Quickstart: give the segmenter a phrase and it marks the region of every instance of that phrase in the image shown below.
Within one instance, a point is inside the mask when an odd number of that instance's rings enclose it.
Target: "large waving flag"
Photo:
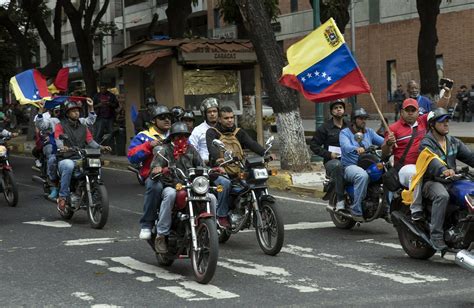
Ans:
[[[320,102],[329,101],[358,94],[371,92],[370,86],[358,66],[343,38],[333,19],[331,18],[303,39],[291,46],[287,51],[287,56],[289,64],[283,68],[283,73],[279,81],[281,84],[299,91],[305,96],[305,98],[314,102]]]

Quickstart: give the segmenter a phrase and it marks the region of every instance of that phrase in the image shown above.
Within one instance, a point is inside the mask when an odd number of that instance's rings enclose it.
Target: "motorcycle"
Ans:
[[[2,137],[0,140],[0,168],[1,172],[0,185],[0,192],[3,192],[6,201],[9,206],[14,207],[17,205],[19,196],[18,195],[18,189],[13,172],[12,166],[10,165],[8,157],[8,151],[6,146],[6,142],[10,137]]]
[[[459,265],[474,272],[474,181],[474,173],[469,171],[468,166],[457,171],[455,176],[443,178],[436,178],[434,179],[446,185],[450,198],[448,209],[445,216],[444,231],[444,239],[449,249],[441,252],[442,256],[447,252],[456,253],[455,262]],[[421,221],[411,221],[410,207],[403,204],[400,195],[396,194],[391,206],[391,214],[401,245],[406,253],[411,257],[417,259],[428,259],[433,256],[436,252],[430,241],[430,230],[429,225],[431,216],[432,204],[430,200],[423,198],[424,215],[428,219]]]
[[[266,182],[269,177],[269,170],[265,167],[268,161],[265,157],[272,146],[274,138],[272,135],[266,142],[267,148],[263,157],[258,156],[254,157],[247,157],[244,162],[232,156],[232,152],[227,150],[223,142],[217,139],[213,140],[213,144],[225,151],[224,156],[225,161],[220,164],[220,167],[230,163],[239,163],[242,171],[239,179],[232,180],[231,203],[229,207],[231,227],[230,229],[223,229],[218,226],[219,242],[224,243],[229,240],[230,236],[250,227],[255,227],[256,231],[257,240],[264,253],[273,256],[279,253],[283,245],[284,239],[284,225],[282,217],[274,197],[269,194]]]
[[[369,176],[369,182],[366,195],[361,205],[365,224],[379,218],[386,218],[388,203],[388,191],[384,190],[382,180],[382,175],[386,172],[388,167],[382,159],[381,151],[375,146],[370,146],[365,152],[359,156],[357,165],[366,171]],[[325,194],[322,199],[330,202],[326,209],[330,215],[331,219],[336,227],[342,229],[352,229],[356,224],[359,226],[361,222],[356,222],[351,214],[350,208],[354,198],[354,187],[353,183],[345,185],[345,209],[342,211],[336,211],[337,196],[335,190],[335,181],[326,175],[326,178],[323,184]],[[363,133],[355,133],[355,140],[360,144],[363,138]]]
[[[191,259],[193,270],[196,281],[203,284],[207,284],[213,277],[217,266],[219,244],[216,227],[215,216],[211,209],[208,193],[211,189],[223,189],[218,187],[210,187],[210,177],[212,173],[209,169],[201,167],[195,168],[190,168],[187,175],[180,169],[174,166],[170,166],[169,161],[157,150],[157,155],[168,161],[169,169],[183,184],[179,183],[176,186],[176,198],[172,213],[172,220],[171,231],[167,238],[167,244],[168,252],[164,254],[156,252],[155,247],[155,241],[157,236],[156,229],[156,224],[152,231],[152,237],[148,242],[155,252],[158,263],[164,266],[171,266],[176,259],[189,258]],[[158,175],[151,179],[157,179]]]
[[[92,228],[97,229],[102,229],[107,222],[109,210],[109,203],[107,190],[101,178],[101,169],[102,163],[100,158],[101,154],[100,149],[89,149],[91,148],[82,149],[75,147],[70,147],[70,151],[57,153],[57,157],[59,158],[66,153],[71,156],[79,158],[75,160],[75,166],[71,180],[70,187],[71,194],[69,200],[67,200],[65,210],[59,212],[62,218],[67,220],[71,219],[75,212],[82,210],[87,210],[89,221]],[[39,176],[33,176],[33,180],[42,184],[45,190],[45,197],[48,194],[49,186],[46,179]],[[61,135],[60,138],[66,142],[69,140],[68,135]],[[57,202],[55,200],[46,199],[52,202]],[[59,170],[58,177],[60,178]]]
[[[142,167],[142,163],[138,163],[140,164],[131,164],[128,166],[127,167],[128,170],[136,174],[137,180],[139,184],[143,186],[145,185],[145,181],[140,174],[140,170]]]

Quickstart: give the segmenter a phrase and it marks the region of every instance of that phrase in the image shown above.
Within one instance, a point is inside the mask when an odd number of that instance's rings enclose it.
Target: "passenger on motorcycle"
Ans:
[[[151,167],[152,168],[151,175],[155,181],[160,182],[163,187],[162,197],[159,214],[159,219],[156,227],[157,231],[157,237],[155,243],[155,250],[159,253],[167,253],[166,237],[170,232],[172,220],[172,211],[176,197],[176,184],[182,181],[172,172],[168,169],[169,165],[173,165],[180,169],[187,174],[188,168],[204,167],[204,164],[199,154],[193,146],[189,144],[188,139],[190,135],[187,125],[183,122],[177,122],[172,125],[169,135],[159,153],[169,160],[169,163],[159,155],[155,155]],[[216,199],[214,195],[209,194],[211,201],[211,208],[215,214]],[[150,231],[150,239],[151,237],[151,229]]]
[[[343,168],[340,159],[341,154],[340,149],[339,137],[340,131],[348,126],[348,122],[344,118],[345,108],[345,104],[343,100],[337,100],[330,103],[330,111],[332,118],[327,121],[317,129],[315,134],[310,143],[310,147],[313,152],[324,159],[324,165],[327,175],[335,182],[335,190],[337,198],[336,210],[343,210],[345,202],[344,199],[344,181]]]
[[[195,115],[193,111],[189,110],[185,110],[184,114],[182,115],[181,120],[183,122],[187,125],[189,132],[192,132],[194,128],[195,119]]]
[[[189,139],[190,144],[198,151],[204,163],[208,164],[209,159],[209,155],[208,148],[206,141],[206,133],[209,128],[214,127],[217,123],[219,107],[218,99],[210,97],[203,100],[200,106],[200,111],[203,118],[204,122],[194,128]]]
[[[152,124],[152,113],[155,107],[158,106],[158,103],[155,98],[156,97],[150,96],[145,99],[145,108],[144,110],[140,110],[136,119],[134,123],[135,131],[136,134],[144,130],[148,130]]]
[[[221,150],[214,145],[212,141],[215,139],[221,140],[228,148],[232,150],[232,155],[240,159],[244,158],[243,148],[246,148],[261,156],[265,155],[265,149],[248,135],[245,131],[240,129],[235,126],[235,117],[231,107],[225,106],[220,108],[218,122],[215,127],[208,129],[206,136],[209,155],[209,162],[211,166],[217,166],[224,161]],[[219,176],[213,183],[223,186],[223,191],[218,194],[217,217],[217,223],[223,228],[231,228],[228,217],[230,200],[230,193],[232,188],[231,181],[227,178],[223,176]],[[240,170],[240,165],[228,165],[224,167],[230,178],[234,178],[238,177]]]
[[[171,126],[172,114],[166,106],[156,105],[151,110],[153,125],[147,130],[142,131],[132,139],[128,152],[128,158],[131,164],[138,164],[142,163],[142,167],[140,170],[140,176],[145,179],[144,212],[140,222],[141,226],[140,239],[149,239],[151,235],[151,229],[156,218],[156,209],[161,200],[162,188],[161,183],[152,180],[148,178],[150,171],[150,166],[153,159],[153,148],[162,144],[162,141],[168,136],[168,132]]]
[[[170,110],[173,115],[172,123],[175,123],[181,121],[181,119],[185,112],[183,108],[180,106],[175,106],[170,109],[172,110]]]
[[[341,158],[341,162],[344,168],[344,180],[354,184],[354,199],[351,208],[351,214],[355,221],[363,221],[363,214],[361,205],[366,195],[368,185],[369,181],[369,177],[366,171],[357,165],[359,156],[365,152],[372,145],[382,146],[383,154],[390,153],[390,148],[396,142],[393,133],[389,133],[389,139],[385,142],[372,128],[366,128],[366,121],[369,115],[364,108],[357,108],[352,111],[351,118],[351,125],[340,132]],[[358,132],[363,133],[363,139],[360,143],[356,141],[355,136]]]
[[[61,177],[60,184],[59,196],[57,200],[58,210],[62,212],[65,210],[66,202],[70,195],[70,183],[75,165],[75,160],[79,157],[75,157],[75,152],[68,152],[72,147],[83,148],[87,146],[91,148],[99,148],[102,150],[111,151],[110,147],[106,146],[101,146],[96,142],[94,141],[91,133],[87,126],[80,122],[80,112],[82,108],[81,104],[69,101],[65,103],[65,113],[66,117],[57,124],[54,129],[54,136],[57,147],[63,154],[58,164],[59,173]],[[61,140],[61,136],[65,134],[68,136],[67,140]],[[53,176],[52,180],[57,182],[56,173],[50,175]]]
[[[429,132],[422,140],[420,146],[420,150],[427,148],[439,157],[446,165],[442,164],[439,160],[433,159],[428,166],[424,176],[422,191],[422,196],[432,201],[431,219],[430,228],[430,237],[434,248],[441,251],[447,248],[444,238],[443,226],[446,212],[449,204],[449,195],[445,185],[439,182],[435,181],[435,177],[447,177],[455,175],[456,165],[456,160],[463,162],[474,168],[474,152],[469,149],[461,140],[449,135],[449,120],[452,116],[443,108],[438,108],[428,114]]]
[[[35,126],[39,131],[39,135],[42,145],[42,151],[45,158],[45,162],[47,163],[47,175],[50,180],[56,177],[57,163],[55,154],[57,150],[54,134],[55,126],[60,123],[61,105],[58,105],[44,112],[44,102],[41,102],[38,114],[34,117]],[[97,117],[95,113],[92,99],[86,98],[88,109],[88,117],[86,118],[82,117],[78,119],[80,123],[88,127],[93,127]],[[54,200],[58,197],[58,182],[51,182],[51,191],[48,198]],[[71,103],[66,101],[64,105]],[[81,106],[80,102],[77,106]]]

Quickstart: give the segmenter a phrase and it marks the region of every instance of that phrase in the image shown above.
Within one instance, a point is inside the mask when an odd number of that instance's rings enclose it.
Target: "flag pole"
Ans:
[[[374,97],[372,92],[369,92],[370,98],[371,96],[372,102],[373,102],[380,117],[384,126],[388,133],[390,130],[387,122],[386,122],[384,117]]]

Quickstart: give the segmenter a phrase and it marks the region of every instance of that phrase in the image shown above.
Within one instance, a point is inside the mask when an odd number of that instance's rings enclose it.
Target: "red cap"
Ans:
[[[402,109],[404,109],[410,106],[411,106],[417,109],[418,111],[419,107],[417,100],[416,100],[412,98],[408,98],[403,101]]]

